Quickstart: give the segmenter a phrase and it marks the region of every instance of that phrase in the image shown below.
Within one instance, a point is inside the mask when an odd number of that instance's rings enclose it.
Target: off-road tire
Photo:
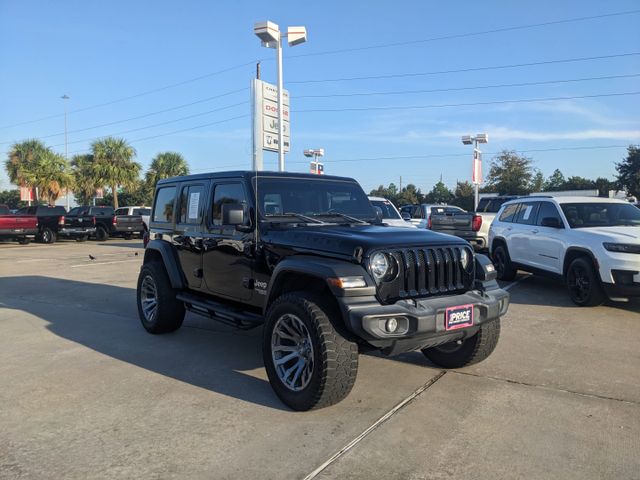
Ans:
[[[460,346],[456,342],[452,342],[436,347],[428,348],[421,350],[425,357],[437,365],[444,368],[459,368],[481,362],[487,358],[494,350],[498,342],[500,334],[500,318],[486,323],[482,324],[476,334],[463,340]]]
[[[176,292],[172,287],[164,266],[161,262],[153,261],[144,264],[141,269],[138,280],[137,287],[137,302],[139,317],[143,326],[149,333],[158,334],[172,332],[180,328],[184,320],[185,314],[185,308],[184,303],[176,299]],[[151,318],[147,318],[143,310],[143,294],[142,289],[144,281],[148,276],[155,286],[157,294],[156,299],[157,304],[155,314]]]
[[[579,306],[589,307],[601,305],[606,299],[606,295],[602,288],[599,276],[595,270],[591,261],[584,257],[578,257],[572,261],[568,268],[565,277],[565,284],[568,290],[569,296],[574,303]],[[571,285],[576,281],[577,274],[582,275],[588,282],[588,288],[580,294],[576,291],[576,287]]]
[[[511,281],[516,277],[517,272],[517,268],[512,264],[508,250],[506,246],[500,243],[494,250],[492,254],[492,259],[496,269],[498,280]]]
[[[356,380],[358,365],[358,349],[356,344],[345,337],[331,320],[339,321],[339,313],[322,296],[305,292],[291,292],[283,295],[276,299],[269,308],[266,317],[263,336],[263,359],[269,380],[276,394],[283,402],[294,410],[303,411],[326,407],[342,401],[350,392]],[[314,363],[310,381],[304,389],[297,391],[290,390],[278,376],[272,355],[272,334],[278,319],[287,314],[294,315],[304,323],[311,337],[313,347]]]
[[[107,241],[109,238],[109,234],[105,228],[99,225],[96,229],[95,237],[97,241]]]
[[[56,239],[56,233],[48,227],[44,227],[39,233],[37,239],[40,243],[48,244],[52,244],[55,243]]]

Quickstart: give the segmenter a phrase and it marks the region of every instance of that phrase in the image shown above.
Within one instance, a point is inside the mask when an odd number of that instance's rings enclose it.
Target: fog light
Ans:
[[[398,327],[398,323],[396,319],[394,318],[390,318],[386,320],[385,325],[385,330],[389,333],[395,333]]]

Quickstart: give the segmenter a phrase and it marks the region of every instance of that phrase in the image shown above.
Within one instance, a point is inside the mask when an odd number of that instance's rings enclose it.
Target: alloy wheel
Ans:
[[[312,339],[308,329],[301,319],[291,314],[284,314],[277,321],[274,327],[271,339],[271,354],[274,367],[281,382],[289,389],[293,391],[300,391],[307,387],[312,377],[315,359]]]
[[[141,287],[141,296],[140,298],[142,310],[146,321],[151,322],[154,320],[157,312],[158,298],[156,285],[152,275],[147,275],[143,280]]]
[[[584,302],[588,299],[591,288],[591,282],[585,269],[581,265],[576,265],[569,271],[568,280],[568,286],[574,298],[580,302]]]

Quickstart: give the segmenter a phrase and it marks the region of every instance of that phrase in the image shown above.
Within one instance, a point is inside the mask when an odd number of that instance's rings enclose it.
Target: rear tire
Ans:
[[[440,346],[423,349],[422,352],[428,359],[437,365],[446,368],[459,368],[481,362],[487,358],[494,350],[497,345],[500,334],[500,318],[486,323],[482,324],[478,332],[471,337],[464,339],[460,345],[456,341],[447,343]]]
[[[26,237],[23,237],[18,239],[18,243],[21,245],[26,245],[30,243],[30,239]]]
[[[46,227],[44,228],[43,228],[39,235],[39,241],[46,244],[51,244],[55,243],[56,239],[56,235],[54,231],[47,227]]]
[[[517,269],[511,262],[507,247],[500,243],[494,250],[492,255],[492,259],[497,271],[497,279],[505,281],[512,281],[515,277],[517,273]]]
[[[185,308],[184,303],[176,299],[176,292],[172,287],[170,281],[163,264],[156,261],[143,264],[139,275],[137,287],[137,301],[139,317],[144,328],[150,333],[157,334],[175,331],[182,325],[185,315]]]
[[[88,239],[88,235],[84,235],[82,236],[77,237],[74,239],[78,242],[86,242]]]
[[[96,227],[96,232],[95,234],[96,240],[101,241],[105,241],[109,239],[109,235],[105,228],[101,226]]]
[[[572,261],[567,270],[565,281],[571,299],[577,306],[596,306],[600,305],[605,301],[606,297],[601,285],[599,277],[595,270],[591,261],[583,257],[579,257]]]
[[[300,292],[281,295],[270,307],[266,316],[263,338],[263,355],[265,367],[272,387],[279,398],[287,405],[295,410],[303,411],[325,407],[340,402],[349,394],[355,382],[358,366],[358,352],[357,345],[343,336],[333,325],[331,318],[336,318],[340,315],[322,296]]]

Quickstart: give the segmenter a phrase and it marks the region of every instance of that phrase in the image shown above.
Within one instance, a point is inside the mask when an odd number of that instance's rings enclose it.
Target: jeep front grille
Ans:
[[[378,293],[382,302],[389,303],[400,299],[415,298],[439,295],[462,293],[470,289],[474,278],[474,268],[473,253],[470,248],[462,246],[443,246],[392,250],[384,252],[394,260],[396,271],[393,279],[382,283],[378,286]],[[461,263],[461,251],[466,249],[469,256],[469,264],[465,270]]]

